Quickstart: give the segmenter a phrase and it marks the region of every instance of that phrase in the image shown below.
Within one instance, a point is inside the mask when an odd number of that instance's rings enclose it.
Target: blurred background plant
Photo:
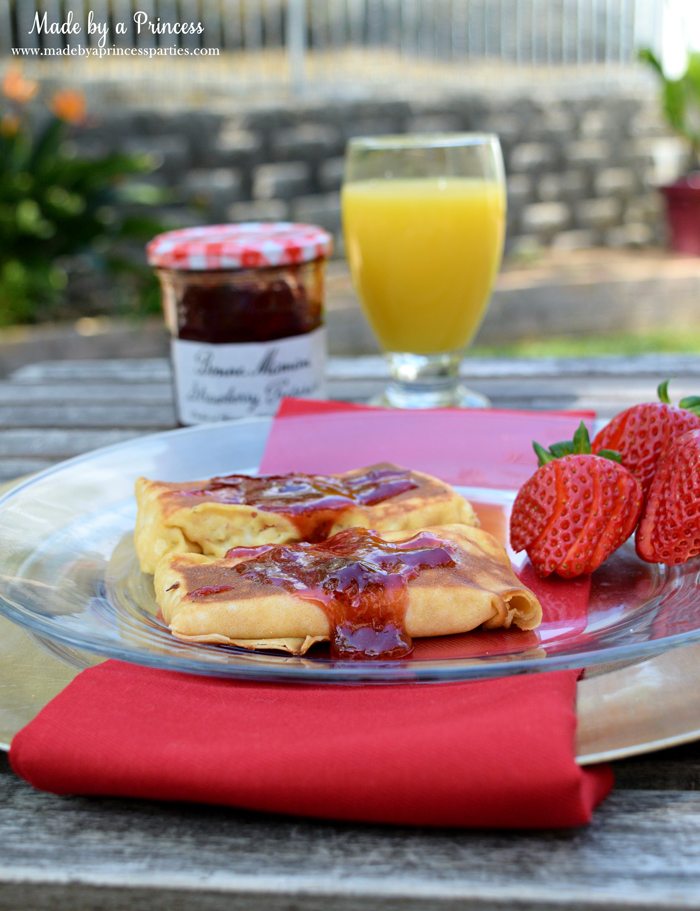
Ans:
[[[700,169],[700,52],[688,52],[686,70],[674,79],[665,70],[659,57],[651,48],[646,47],[639,50],[639,59],[648,65],[659,78],[661,86],[661,103],[663,113],[668,124],[675,133],[688,143],[688,171]]]
[[[72,89],[57,90],[45,98],[37,82],[26,77],[18,66],[10,66],[2,81],[2,112],[0,116],[0,325],[41,322],[70,315],[65,293],[69,276],[75,269],[76,261],[83,260],[83,268],[107,278],[119,274],[120,308],[128,298],[134,312],[148,312],[157,298],[151,272],[129,253],[129,244],[142,243],[164,227],[148,214],[148,207],[158,203],[162,194],[156,189],[128,179],[151,172],[154,162],[146,155],[112,153],[91,157],[79,154],[71,140],[87,121],[86,101],[82,92]]]

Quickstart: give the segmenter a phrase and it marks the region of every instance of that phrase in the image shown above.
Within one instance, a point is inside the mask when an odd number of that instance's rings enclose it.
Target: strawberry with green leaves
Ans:
[[[700,428],[681,435],[672,440],[659,459],[648,493],[636,537],[637,554],[645,561],[674,565],[682,563],[700,554]]]
[[[638,478],[646,495],[652,480],[658,459],[673,438],[683,433],[700,427],[700,397],[694,396],[682,399],[677,407],[672,405],[668,393],[668,380],[658,386],[659,401],[636,405],[618,414],[595,437],[592,443],[592,452],[597,453],[604,449],[614,450],[620,453],[622,464]]]
[[[587,429],[582,422],[571,441],[553,444],[548,451],[537,443],[533,444],[540,466],[533,476],[521,487],[513,506],[510,525],[511,543],[516,551],[526,551],[537,572],[544,577],[554,573],[565,578],[572,578],[593,572],[606,558],[629,538],[637,524],[642,506],[642,491],[639,482],[619,461],[618,453],[603,450],[593,455]]]

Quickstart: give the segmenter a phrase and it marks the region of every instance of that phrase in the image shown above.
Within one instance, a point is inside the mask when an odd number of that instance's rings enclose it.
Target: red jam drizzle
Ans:
[[[235,589],[231,575],[256,583],[278,586],[320,606],[328,618],[331,630],[331,654],[339,659],[402,658],[412,651],[412,641],[405,629],[405,616],[408,604],[408,583],[426,569],[455,566],[453,547],[429,533],[421,532],[404,542],[389,543],[367,529],[353,528],[341,532],[321,543],[297,543],[290,545],[264,545],[257,548],[233,548],[226,557],[243,560],[224,572]],[[190,598],[204,595],[204,589],[191,593]]]
[[[187,600],[197,600],[215,595],[229,592],[233,590],[233,587],[229,585],[211,585],[209,586],[204,586],[193,591],[187,595]],[[169,592],[172,588],[172,585],[171,588],[165,590]]]
[[[318,540],[326,536],[340,513],[356,505],[372,506],[419,486],[407,470],[394,467],[369,468],[361,474],[347,478],[302,474],[275,475],[256,477],[236,474],[213,478],[198,490],[188,491],[188,496],[205,497],[222,503],[248,505],[266,511],[283,513],[296,523],[303,539]]]

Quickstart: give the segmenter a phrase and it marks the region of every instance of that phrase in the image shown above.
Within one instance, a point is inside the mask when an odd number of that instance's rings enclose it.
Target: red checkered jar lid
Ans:
[[[270,267],[302,263],[328,256],[332,249],[332,236],[318,226],[286,222],[246,222],[242,223],[195,227],[172,231],[157,236],[146,246],[148,262],[155,267],[185,271],[231,270]]]

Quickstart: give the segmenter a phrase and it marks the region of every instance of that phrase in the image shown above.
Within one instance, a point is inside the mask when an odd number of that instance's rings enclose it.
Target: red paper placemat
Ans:
[[[548,443],[570,438],[581,420],[596,417],[591,411],[557,412],[439,409],[416,412],[402,410],[370,408],[342,403],[288,399],[283,402],[273,426],[260,468],[264,473],[282,473],[290,470],[314,473],[338,472],[381,461],[393,461],[411,468],[434,474],[451,484],[491,488],[517,489],[534,471],[537,463],[532,450],[532,439]]]

